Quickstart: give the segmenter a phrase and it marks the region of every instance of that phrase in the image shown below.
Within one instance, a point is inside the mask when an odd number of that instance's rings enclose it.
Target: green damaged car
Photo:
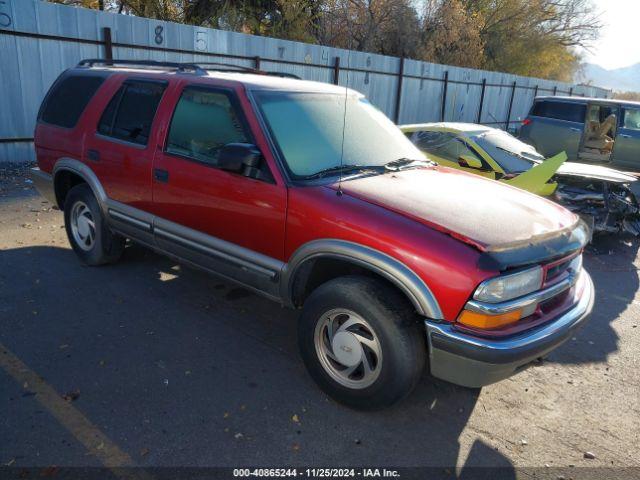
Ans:
[[[444,166],[454,168],[495,180],[550,198],[583,217],[594,233],[601,232],[616,233],[625,231],[635,235],[640,235],[640,207],[634,191],[638,178],[634,175],[602,166],[570,162],[566,162],[567,156],[563,150],[546,159],[534,148],[502,130],[478,124],[444,122],[406,125],[399,126],[407,137],[429,158]]]

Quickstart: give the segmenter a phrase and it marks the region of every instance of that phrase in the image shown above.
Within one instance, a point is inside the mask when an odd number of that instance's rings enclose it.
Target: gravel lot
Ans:
[[[545,362],[511,379],[479,390],[464,389],[426,377],[411,397],[393,410],[371,413],[356,412],[336,404],[321,393],[307,375],[297,352],[295,337],[296,313],[217,279],[184,267],[135,245],[128,248],[120,264],[99,268],[82,267],[67,244],[61,213],[35,193],[19,171],[4,171],[0,178],[0,343],[5,357],[0,382],[0,464],[15,466],[99,466],[110,456],[87,446],[95,438],[106,438],[125,458],[140,466],[272,466],[295,465],[332,466],[433,466],[453,475],[452,467],[490,466],[543,468],[525,473],[527,479],[562,466],[580,478],[581,467],[640,467],[640,393],[638,241],[630,238],[600,239],[590,248],[585,262],[594,279],[598,296],[590,323]],[[91,427],[88,440],[80,435],[71,416],[80,414]],[[40,386],[21,380],[27,369],[39,378]],[[8,357],[21,360],[18,374],[6,365]],[[520,468],[512,476],[522,477]]]

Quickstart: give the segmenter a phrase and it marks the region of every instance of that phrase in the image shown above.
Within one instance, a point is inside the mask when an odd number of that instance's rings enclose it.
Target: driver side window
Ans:
[[[230,96],[225,92],[194,86],[185,88],[177,104],[172,118],[166,145],[166,152],[216,166],[220,148],[229,143],[251,143]]]

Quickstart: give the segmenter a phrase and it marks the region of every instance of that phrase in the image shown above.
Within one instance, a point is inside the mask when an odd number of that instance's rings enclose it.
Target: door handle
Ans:
[[[627,134],[620,134],[618,135],[622,138],[627,138],[625,139],[631,138],[631,135]]]
[[[570,127],[570,130],[574,132],[580,132],[578,133],[582,132],[582,130],[578,128]]]
[[[154,169],[154,178],[158,181],[163,183],[167,183],[169,179],[169,173],[167,170],[159,169],[155,168],[157,169]]]
[[[96,161],[96,162],[100,160],[100,154],[98,150],[93,149],[89,149],[87,153],[87,158],[92,161]]]

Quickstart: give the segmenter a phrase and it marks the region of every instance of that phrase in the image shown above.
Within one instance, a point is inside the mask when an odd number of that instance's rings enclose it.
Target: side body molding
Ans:
[[[299,247],[293,254],[283,269],[281,283],[281,296],[289,306],[293,303],[293,286],[300,269],[306,262],[323,257],[328,258],[340,259],[368,269],[382,276],[400,288],[409,298],[419,314],[431,319],[438,320],[443,319],[442,312],[435,297],[428,287],[420,277],[403,263],[384,253],[356,243],[335,239],[323,239],[312,241]]]

